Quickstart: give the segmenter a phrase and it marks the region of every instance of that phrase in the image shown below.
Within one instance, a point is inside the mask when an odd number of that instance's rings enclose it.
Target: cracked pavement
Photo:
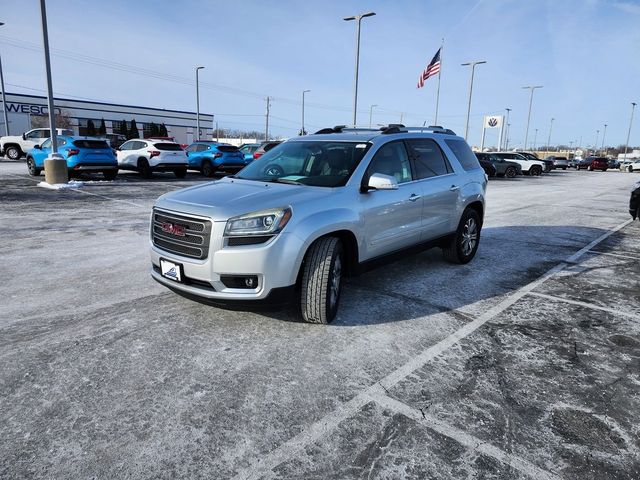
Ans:
[[[640,479],[640,222],[628,223],[628,189],[638,175],[616,172],[557,171],[543,177],[490,180],[487,214],[477,258],[466,266],[445,264],[438,250],[426,251],[347,281],[337,319],[329,327],[297,323],[292,309],[247,312],[214,308],[190,302],[155,284],[148,274],[148,221],[153,200],[162,193],[202,181],[194,172],[182,181],[161,173],[146,181],[126,172],[114,182],[89,182],[79,191],[53,191],[37,188],[22,162],[0,161],[3,283],[0,294],[0,478],[332,478],[628,479]]]

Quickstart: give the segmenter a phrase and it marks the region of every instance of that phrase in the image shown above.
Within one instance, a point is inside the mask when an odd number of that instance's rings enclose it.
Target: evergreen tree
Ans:
[[[117,133],[121,134],[127,137],[128,137],[129,133],[129,132],[126,125],[128,125],[127,124],[126,120],[122,120],[119,130]]]
[[[164,137],[169,136],[168,133],[167,129],[164,123],[162,123],[159,128],[159,132],[158,136],[162,136]]]
[[[159,126],[153,122],[150,125],[149,130],[150,132],[150,136],[154,137],[161,136]]]
[[[98,133],[100,135],[106,135],[106,127],[104,118],[102,118],[101,121],[100,128],[99,126]]]
[[[87,136],[95,136],[96,134],[96,129],[94,123],[90,118],[87,122],[87,130],[86,132]]]
[[[139,137],[139,133],[135,119],[134,118],[131,122],[128,138],[128,139],[137,138]]]

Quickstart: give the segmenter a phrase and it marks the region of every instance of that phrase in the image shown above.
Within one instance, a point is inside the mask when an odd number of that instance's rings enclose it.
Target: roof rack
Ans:
[[[379,132],[383,134],[388,134],[414,132],[424,132],[453,135],[457,135],[452,130],[437,126],[408,127],[402,124],[390,124],[377,127],[353,126],[339,125],[339,126],[324,128],[314,133],[316,134],[349,133],[366,132]]]

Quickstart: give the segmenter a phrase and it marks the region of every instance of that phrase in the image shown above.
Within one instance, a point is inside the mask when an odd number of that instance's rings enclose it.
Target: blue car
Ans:
[[[253,161],[253,153],[259,148],[261,144],[259,143],[247,143],[249,144],[244,144],[239,147],[240,152],[241,152],[245,155],[245,160],[248,160],[249,162]]]
[[[116,157],[112,149],[104,139],[74,136],[57,136],[58,152],[66,161],[70,176],[84,172],[101,172],[106,180],[114,180],[118,172],[118,165]],[[36,146],[27,153],[27,165],[30,176],[38,176],[44,168],[44,160],[51,154],[51,138]]]
[[[232,173],[236,173],[247,165],[250,161],[246,160],[244,154],[235,146],[222,143],[203,141],[193,143],[186,148],[188,159],[188,169],[201,171],[204,176],[210,177],[217,173],[223,174]]]

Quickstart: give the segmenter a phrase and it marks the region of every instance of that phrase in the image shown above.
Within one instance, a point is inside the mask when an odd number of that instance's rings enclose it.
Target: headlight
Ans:
[[[291,218],[292,212],[290,207],[265,210],[251,213],[231,218],[227,222],[224,234],[226,236],[270,235],[279,233],[286,225]]]

